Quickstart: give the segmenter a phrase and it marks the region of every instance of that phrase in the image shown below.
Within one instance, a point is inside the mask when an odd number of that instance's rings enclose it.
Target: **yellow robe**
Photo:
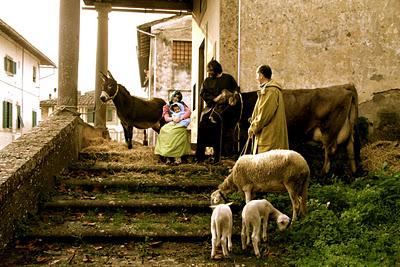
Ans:
[[[287,126],[286,122],[285,109],[283,98],[282,90],[280,85],[271,79],[270,81],[262,86],[260,91],[258,91],[258,98],[252,115],[251,124],[249,130],[255,133],[255,138],[252,152],[255,154],[265,152],[274,149],[289,149]]]

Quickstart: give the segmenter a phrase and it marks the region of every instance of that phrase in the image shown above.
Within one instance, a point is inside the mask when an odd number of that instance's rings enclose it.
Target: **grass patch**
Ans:
[[[400,172],[389,174],[376,174],[358,179],[355,183],[350,185],[338,182],[328,186],[312,185],[310,189],[308,204],[309,214],[295,223],[291,230],[282,235],[274,234],[271,242],[285,251],[284,255],[290,265],[299,266],[398,266],[400,262],[400,234],[398,230],[400,223]]]

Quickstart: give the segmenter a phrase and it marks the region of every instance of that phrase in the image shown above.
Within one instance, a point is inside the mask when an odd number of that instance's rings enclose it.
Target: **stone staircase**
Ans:
[[[4,266],[27,265],[84,265],[91,264],[95,266],[192,266],[221,264],[210,259],[211,245],[209,195],[226,176],[234,162],[224,162],[220,165],[184,164],[173,166],[158,163],[152,152],[152,148],[136,146],[133,150],[109,150],[102,148],[80,152],[80,161],[73,164],[64,172],[55,178],[55,189],[53,193],[45,197],[37,214],[30,216],[25,223],[20,225],[16,241],[9,245],[2,256]],[[256,261],[250,249],[245,255],[241,252],[239,238],[240,228],[239,205],[232,207],[235,215],[234,230],[235,239],[234,256],[221,262],[228,264],[241,262],[244,266],[252,266]]]

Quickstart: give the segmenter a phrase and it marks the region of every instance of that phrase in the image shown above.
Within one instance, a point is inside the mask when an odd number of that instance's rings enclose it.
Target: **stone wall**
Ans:
[[[219,61],[223,67],[224,72],[231,74],[238,81],[238,64],[238,23],[239,17],[237,16],[238,12],[238,1],[234,0],[221,0],[220,7],[220,40],[219,44],[220,56]]]
[[[15,230],[16,222],[22,219],[29,213],[34,213],[37,209],[39,197],[44,193],[52,189],[54,185],[54,175],[58,174],[72,161],[76,160],[82,144],[86,140],[81,137],[86,124],[78,117],[69,112],[63,112],[51,117],[36,127],[30,132],[22,136],[1,150],[0,151],[0,251],[8,243],[13,236]],[[90,129],[84,132],[89,133]]]
[[[384,0],[380,1],[370,0],[339,1],[335,0],[312,0],[308,1],[298,0],[285,1],[277,0],[268,1],[260,0],[253,1],[241,1],[240,16],[241,29],[240,34],[240,85],[244,91],[251,91],[257,89],[255,78],[255,68],[261,64],[270,64],[273,71],[273,78],[282,83],[285,88],[314,88],[349,83],[354,83],[358,91],[360,102],[372,99],[373,93],[399,87],[400,81],[400,0]]]
[[[183,95],[185,103],[190,107],[192,106],[191,102],[191,66],[190,62],[187,64],[177,63],[173,61],[172,53],[173,51],[173,41],[191,41],[191,36],[192,20],[191,16],[184,16],[182,17],[178,17],[152,26],[151,33],[156,35],[157,43],[157,71],[156,69],[157,74],[156,78],[157,96],[167,101],[169,100],[169,94],[175,90],[180,90]],[[151,89],[153,81],[150,81],[151,83]]]
[[[371,142],[378,140],[392,140],[390,141],[400,140],[400,89],[397,88],[383,92],[375,93],[372,99],[359,104],[359,115],[368,119],[368,132],[366,138]]]

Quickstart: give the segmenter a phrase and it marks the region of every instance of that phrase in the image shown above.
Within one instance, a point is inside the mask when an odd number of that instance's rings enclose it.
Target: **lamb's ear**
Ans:
[[[232,206],[233,202],[228,202],[230,203],[226,203],[226,205],[230,206],[231,204]]]

